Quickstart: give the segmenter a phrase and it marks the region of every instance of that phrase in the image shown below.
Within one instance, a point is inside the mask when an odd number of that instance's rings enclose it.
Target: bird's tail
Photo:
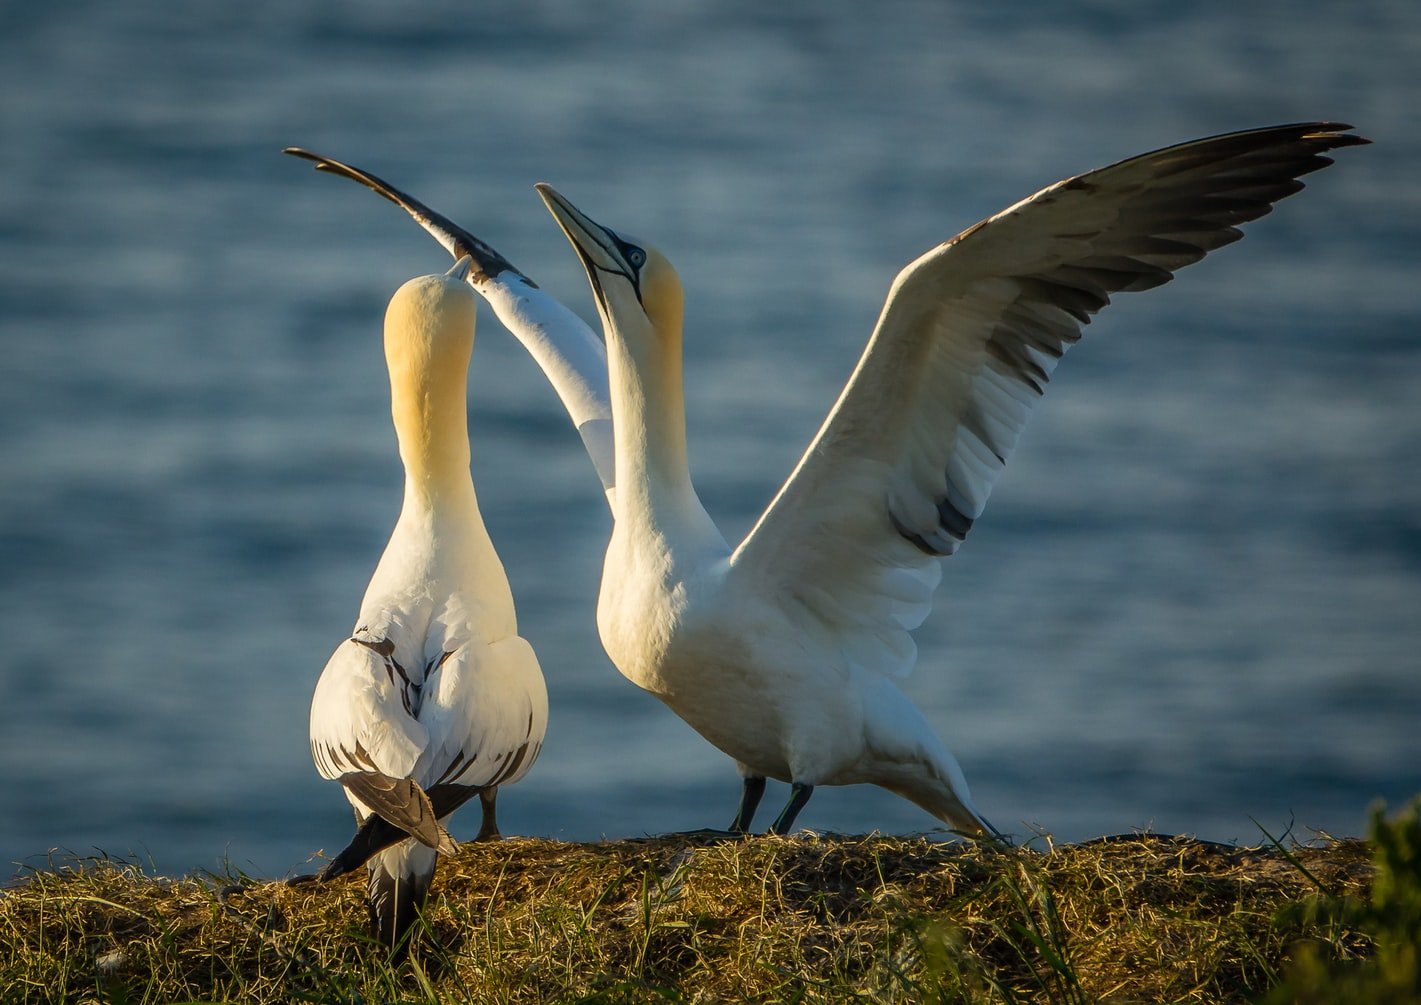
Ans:
[[[380,852],[369,860],[368,905],[373,938],[392,951],[396,957],[403,956],[408,948],[407,934],[423,905],[435,873],[437,858],[436,851],[409,838]]]
[[[880,785],[913,802],[958,832],[978,840],[1003,841],[1007,838],[986,820],[974,805],[964,776],[956,760],[942,747],[935,756],[929,755],[917,764],[898,763],[886,776],[876,780]]]
[[[919,711],[888,678],[881,677],[876,680],[878,687],[861,691],[866,717],[865,727],[869,748],[876,756],[870,770],[856,780],[870,781],[911,801],[955,830],[975,839],[998,841],[1004,838],[977,810],[972,801],[966,779],[959,764]]]
[[[935,784],[921,784],[903,783],[884,786],[913,802],[955,830],[976,839],[1002,839],[1003,835],[980,814],[965,793],[939,783]]]
[[[379,852],[404,840],[411,833],[408,827],[391,823],[378,813],[371,813],[362,823],[348,846],[334,856],[324,869],[311,878],[327,882],[358,869]],[[492,818],[493,790],[453,784],[431,786],[427,796],[437,826],[428,832],[438,836],[439,844],[437,851],[443,853],[455,846],[447,831],[447,817],[474,796],[479,794],[485,802],[484,827],[488,827]],[[481,830],[481,838],[488,836]]]

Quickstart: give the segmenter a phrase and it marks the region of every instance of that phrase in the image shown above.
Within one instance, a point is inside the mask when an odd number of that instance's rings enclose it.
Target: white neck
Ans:
[[[608,341],[608,363],[613,416],[616,491],[614,511],[618,531],[625,529],[640,537],[639,531],[649,531],[668,545],[687,550],[727,553],[729,549],[697,497],[690,478],[687,454],[682,368],[679,333],[636,332],[628,339],[610,322],[606,328],[615,333]],[[632,323],[648,324],[641,317]]]
[[[449,277],[420,277],[405,284],[392,299],[386,314],[385,351],[391,387],[391,411],[406,475],[404,502],[398,521],[367,590],[361,617],[399,609],[417,636],[433,621],[449,627],[468,620],[460,609],[467,598],[475,597],[481,610],[505,628],[516,624],[507,583],[482,521],[470,473],[470,444],[467,429],[467,375],[473,347],[474,297],[466,285]]]
[[[500,320],[534,358],[560,398],[579,433],[601,481],[610,506],[614,507],[614,452],[607,358],[603,343],[580,318],[555,299],[511,272],[504,272],[477,287]]]

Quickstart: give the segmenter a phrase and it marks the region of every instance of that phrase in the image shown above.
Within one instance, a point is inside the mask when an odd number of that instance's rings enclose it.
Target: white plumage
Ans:
[[[911,671],[917,655],[910,633],[926,617],[940,574],[938,559],[953,553],[969,532],[1059,359],[1113,292],[1149,289],[1170,280],[1172,272],[1243,236],[1235,226],[1269,212],[1272,203],[1303,188],[1298,176],[1327,165],[1326,150],[1366,142],[1335,123],[1305,123],[1213,137],[1153,152],[1052,185],[924,254],[899,272],[860,363],[802,460],[743,543],[731,551],[702,507],[689,480],[682,394],[682,289],[673,267],[655,248],[595,223],[549,186],[537,187],[587,271],[606,335],[615,433],[615,523],[604,566],[597,620],[603,644],[621,673],[658,697],[738,764],[747,786],[733,829],[747,828],[767,776],[793,783],[792,798],[771,829],[786,832],[815,785],[870,782],[899,793],[957,829],[981,835],[991,830],[974,807],[958,763],[892,679]]]
[[[362,826],[356,840],[330,864],[323,879],[351,870],[369,858],[371,917],[378,938],[386,945],[397,944],[434,877],[436,852],[454,850],[443,825],[456,807],[479,794],[485,814],[481,836],[497,835],[493,800],[498,786],[518,781],[536,760],[546,730],[548,706],[544,681],[532,647],[520,636],[508,580],[481,518],[470,470],[465,397],[475,318],[475,299],[463,281],[471,264],[463,258],[447,276],[424,276],[407,282],[392,298],[385,320],[385,346],[391,386],[392,411],[406,476],[401,514],[363,599],[355,631],[332,655],[315,688],[310,715],[311,749],[319,773],[342,784]]]
[[[371,174],[303,151],[288,151],[362,183],[402,206],[455,256],[471,254],[480,264],[468,279],[549,374],[598,469],[615,519],[598,605],[598,629],[609,656],[625,676],[662,699],[708,740],[735,759],[746,784],[732,830],[747,830],[768,776],[795,786],[772,831],[787,831],[815,785],[872,782],[899,793],[950,825],[977,835],[991,830],[972,804],[960,766],[893,680],[911,673],[917,658],[911,633],[928,615],[941,575],[940,559],[956,551],[978,516],[1060,358],[1113,292],[1145,290],[1171,280],[1173,272],[1243,235],[1236,228],[1303,187],[1296,177],[1330,164],[1325,151],[1367,142],[1337,123],[1303,123],[1213,137],[1160,150],[1056,183],[931,250],[899,272],[857,369],[800,463],[745,541],[732,551],[698,502],[686,463],[681,371],[681,285],[668,261],[655,249],[594,223],[548,186],[538,188],[586,267],[607,337],[610,384],[599,366],[603,349],[584,324],[478,239]]]

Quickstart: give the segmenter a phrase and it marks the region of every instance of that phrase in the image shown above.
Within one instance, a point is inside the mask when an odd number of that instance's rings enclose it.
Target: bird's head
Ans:
[[[403,284],[392,297],[386,310],[384,331],[386,355],[393,380],[408,380],[420,385],[439,378],[439,371],[453,369],[462,374],[467,368],[472,348],[476,309],[474,296],[465,281],[472,263],[465,255],[448,273],[416,277]]]
[[[430,411],[441,402],[462,413],[466,391],[467,373],[473,346],[476,309],[475,296],[465,281],[472,263],[467,255],[446,274],[420,276],[406,282],[393,295],[385,313],[384,344],[398,427],[416,425],[430,421]]]
[[[683,292],[679,277],[668,259],[650,244],[596,223],[549,185],[541,183],[535,187],[558,224],[571,243],[585,269],[607,333],[634,337],[639,330],[655,340],[673,339],[679,342],[683,309]]]

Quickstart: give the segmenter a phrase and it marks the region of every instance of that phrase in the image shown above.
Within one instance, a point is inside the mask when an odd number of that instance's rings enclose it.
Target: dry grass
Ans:
[[[1246,1002],[1276,984],[1291,945],[1305,937],[1321,959],[1349,958],[1367,952],[1369,939],[1324,913],[1281,910],[1319,891],[1365,895],[1372,874],[1369,845],[1355,840],[1294,849],[1232,847],[1146,835],[1042,850],[1009,850],[884,837],[800,836],[714,843],[683,836],[587,845],[521,838],[464,848],[442,866],[413,959],[392,969],[363,936],[365,913],[359,879],[316,888],[215,876],[172,880],[145,876],[133,865],[101,860],[57,863],[0,894],[0,998],[6,1001],[390,1001],[463,1002],[624,1001],[1069,1001]]]

